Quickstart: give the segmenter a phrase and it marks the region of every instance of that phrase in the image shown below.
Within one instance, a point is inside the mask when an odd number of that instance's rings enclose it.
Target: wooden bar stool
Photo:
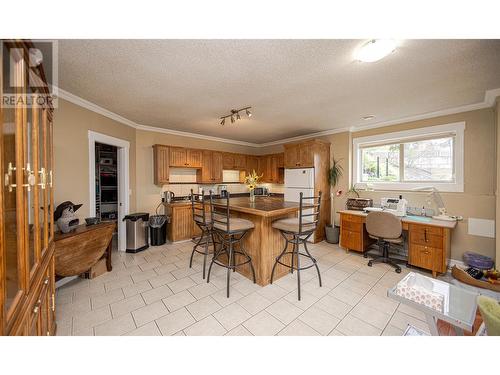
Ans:
[[[230,216],[230,205],[229,207],[230,196],[229,191],[225,199],[226,203],[224,208],[219,208],[213,204],[212,193],[210,197],[211,218],[213,224],[212,229],[219,239],[221,244],[220,248],[216,250],[209,267],[207,279],[209,283],[211,270],[214,263],[227,269],[227,280],[226,284],[227,294],[227,298],[229,298],[230,276],[231,270],[234,272],[236,268],[248,263],[250,264],[253,277],[253,282],[256,283],[255,271],[253,266],[251,257],[247,253],[244,248],[242,240],[249,231],[255,227],[252,221],[240,218],[235,218]],[[241,263],[236,264],[235,259],[235,254],[241,255],[244,259]],[[238,244],[239,250],[233,248]],[[227,258],[226,264],[221,260]]]
[[[203,190],[202,190],[201,194],[195,194],[191,188],[192,217],[195,224],[201,229],[201,236],[195,245],[194,245],[190,259],[189,266],[191,269],[195,252],[203,255],[203,271],[202,277],[205,279],[207,255],[215,253],[214,252],[210,253],[209,248],[210,244],[214,245],[215,250],[215,245],[214,236],[212,230],[212,218],[210,213],[206,211],[206,201]],[[203,251],[197,248],[203,245]]]
[[[319,281],[319,286],[322,286],[320,271],[316,260],[309,252],[307,246],[307,241],[317,228],[319,220],[321,200],[321,191],[318,196],[304,197],[301,191],[300,195],[299,218],[289,218],[277,220],[272,223],[272,227],[279,230],[282,235],[285,239],[285,247],[279,256],[277,257],[272,270],[270,283],[272,284],[276,266],[279,264],[289,268],[291,273],[295,270],[297,271],[298,299],[300,302],[301,296],[300,271],[310,268],[314,266],[317,270]],[[311,259],[312,263],[301,268],[300,256]],[[290,265],[281,262],[281,258],[286,254],[291,254],[291,260]],[[300,244],[303,244],[305,254],[299,251]],[[289,243],[293,246],[292,251],[287,251]],[[294,264],[294,258],[296,261],[296,267]],[[309,202],[304,204],[304,201]]]

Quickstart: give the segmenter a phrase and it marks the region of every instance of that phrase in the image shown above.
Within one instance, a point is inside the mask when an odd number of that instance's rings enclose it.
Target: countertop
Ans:
[[[439,220],[433,219],[429,217],[411,216],[400,217],[402,221],[408,223],[422,224],[439,227],[452,229],[456,227],[457,221],[449,221]],[[343,210],[338,212],[341,213],[354,215],[367,217],[366,216],[369,214],[363,211],[351,210]]]
[[[283,215],[297,212],[299,209],[299,203],[295,202],[285,202],[282,197],[255,197],[255,202],[250,202],[250,197],[238,197],[234,198],[230,198],[230,209],[237,212],[240,212],[262,216],[270,217]],[[220,206],[225,206],[227,200],[223,199],[218,199],[213,201],[214,204]]]

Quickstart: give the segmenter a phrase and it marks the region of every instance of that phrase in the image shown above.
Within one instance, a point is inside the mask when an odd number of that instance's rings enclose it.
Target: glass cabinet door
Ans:
[[[47,131],[46,110],[41,108],[38,112],[38,168],[37,180],[36,182],[39,188],[39,234],[41,249],[41,255],[43,256],[48,247],[48,228],[47,226],[49,210],[47,182],[47,139],[46,141]]]
[[[25,208],[25,242],[28,253],[28,268],[30,271],[30,280],[31,280],[37,267],[38,267],[40,258],[40,238],[38,229],[39,213],[39,198],[37,182],[38,178],[38,109],[35,105],[31,108],[24,108],[24,112],[26,116],[24,136],[24,164],[23,185]],[[37,94],[29,88],[27,93],[32,97]]]
[[[1,246],[3,250],[5,270],[5,312],[8,320],[17,303],[21,300],[25,286],[24,272],[25,266],[25,255],[23,249],[23,238],[17,234],[22,232],[22,187],[20,186],[23,182],[23,156],[21,151],[23,139],[23,108],[2,106],[1,111],[0,146],[1,158],[2,182],[1,186],[2,192],[2,201],[3,223],[2,227],[3,233]],[[13,77],[9,73],[8,67],[2,66],[0,77],[2,94],[11,92],[11,87],[23,82],[24,74],[24,63],[20,55],[16,57],[14,51],[11,55]],[[2,43],[3,54],[11,53],[6,44]],[[22,94],[22,90],[18,90],[15,94]],[[12,86],[11,78],[15,81]]]
[[[46,133],[46,145],[47,169],[47,185],[46,187],[48,199],[48,222],[47,220],[49,243],[53,242],[54,232],[54,217],[53,213],[55,209],[54,204],[53,172],[54,165],[53,146],[53,131],[52,114],[49,110],[45,109]]]

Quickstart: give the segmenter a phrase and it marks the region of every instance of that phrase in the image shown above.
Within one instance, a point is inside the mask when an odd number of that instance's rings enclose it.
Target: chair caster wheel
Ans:
[[[395,269],[395,272],[399,274],[400,272],[401,274],[401,269]]]
[[[367,265],[370,267],[372,267],[372,263],[370,260]]]

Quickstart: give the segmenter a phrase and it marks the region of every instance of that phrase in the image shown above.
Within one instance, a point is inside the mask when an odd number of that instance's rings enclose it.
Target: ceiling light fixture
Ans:
[[[245,111],[248,117],[251,117],[252,115],[249,109],[253,107],[249,106],[248,107],[244,107],[236,110],[237,109],[232,109],[230,114],[219,117],[222,121],[220,123],[223,127],[225,124],[225,119],[230,117],[231,123],[233,123],[237,120],[241,120],[240,111]]]
[[[372,39],[367,42],[355,51],[355,59],[362,62],[374,62],[379,60],[383,58],[391,53],[396,49],[397,45],[395,40],[389,39]]]
[[[371,120],[375,118],[375,115],[366,115],[368,116],[363,116],[362,119],[366,121]]]

